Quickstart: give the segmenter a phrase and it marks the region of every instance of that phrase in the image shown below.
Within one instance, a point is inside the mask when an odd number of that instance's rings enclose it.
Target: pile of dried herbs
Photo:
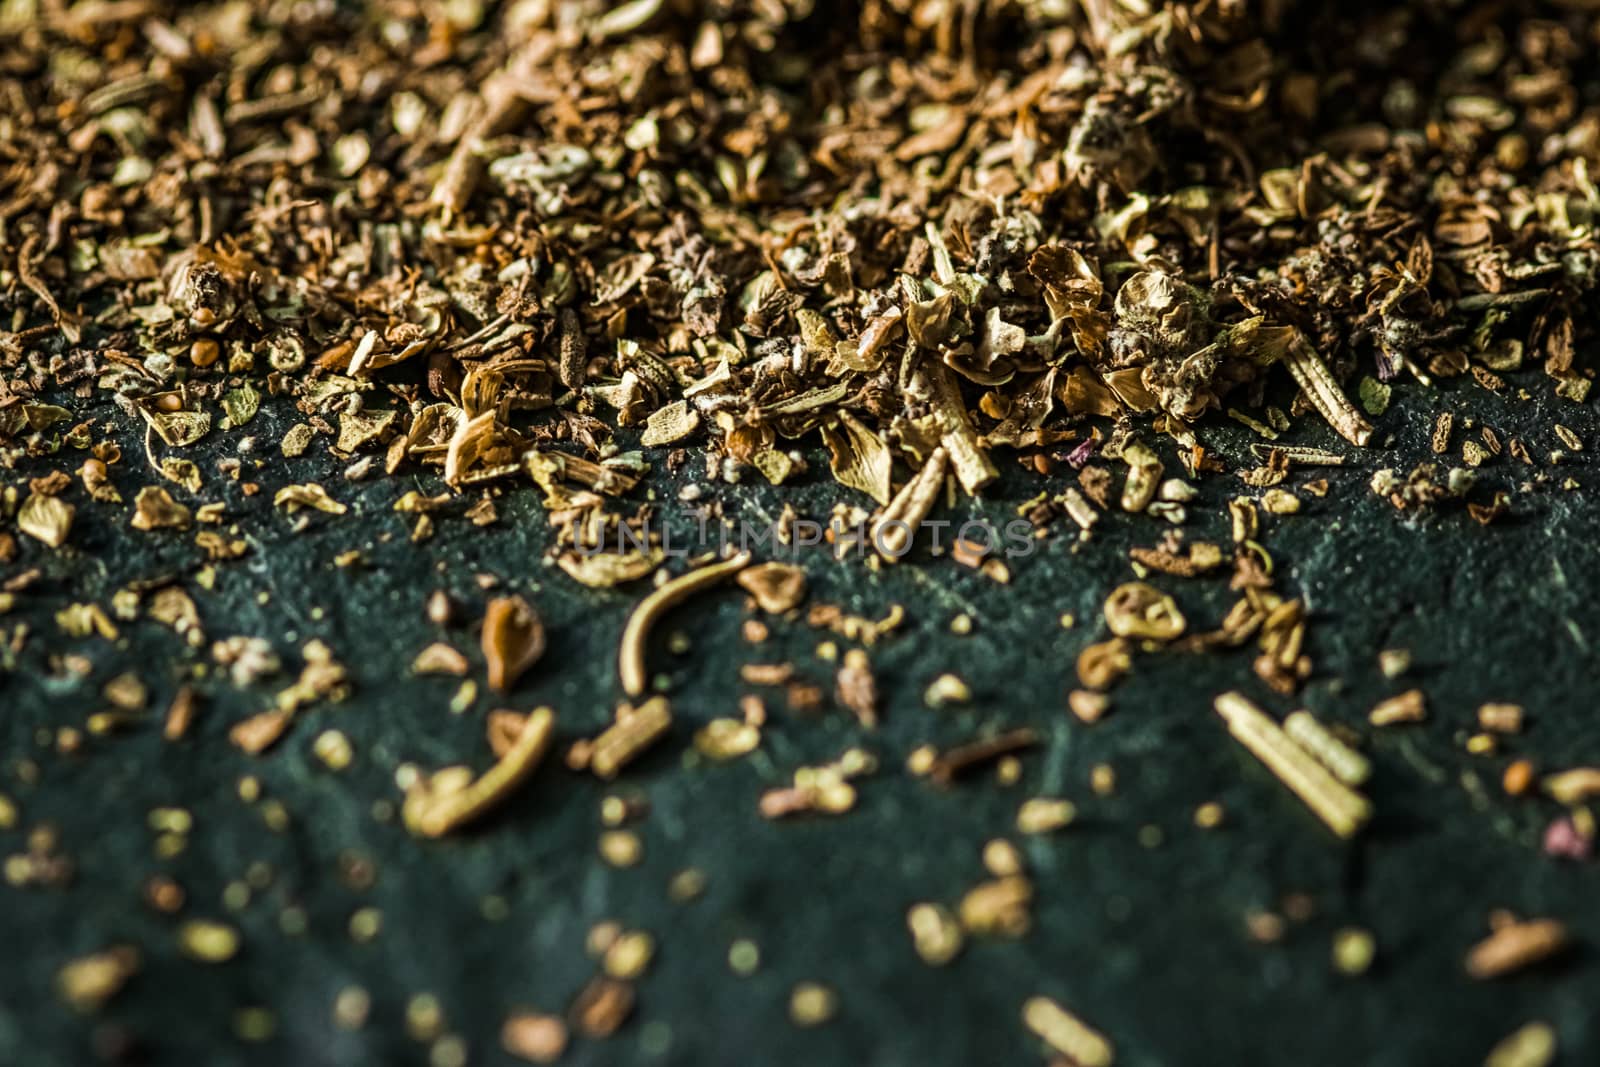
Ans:
[[[1238,605],[1215,630],[1192,633],[1170,597],[1143,581],[1112,588],[1104,612],[1110,636],[1087,647],[1068,686],[1071,712],[1094,723],[1138,650],[1258,644],[1255,674],[1290,696],[1311,672],[1302,601],[1276,592],[1258,513],[1292,514],[1301,504],[1279,486],[1292,468],[1366,464],[1365,448],[1409,414],[1386,409],[1394,382],[1467,378],[1586,404],[1594,373],[1574,356],[1593,331],[1600,244],[1600,12],[1591,2],[1144,3],[1143,0],[394,0],[183,5],[158,0],[0,2],[0,462],[50,471],[4,486],[7,611],[44,553],[68,551],[86,509],[106,514],[130,536],[191,538],[197,558],[225,567],[249,551],[210,483],[218,475],[270,494],[275,508],[352,522],[338,487],[273,478],[273,459],[324,451],[344,463],[345,478],[390,480],[415,542],[427,542],[448,503],[475,498],[463,517],[492,523],[504,493],[538,491],[558,534],[551,557],[575,582],[603,588],[658,576],[620,641],[624,704],[614,726],[566,752],[572,768],[609,777],[671,728],[644,659],[655,617],[698,589],[733,576],[766,612],[793,612],[804,598],[804,571],[739,556],[665,580],[651,476],[693,466],[727,497],[750,478],[782,486],[824,461],[841,487],[840,508],[884,536],[895,558],[921,523],[1021,462],[1042,491],[1027,514],[1039,537],[1060,525],[1089,536],[1104,512],[1182,522],[1194,486],[1174,476],[1243,478],[1228,550],[1164,527],[1161,544],[1132,554],[1139,575],[1230,574]],[[1343,835],[1368,816],[1361,756],[1311,718],[1278,725],[1232,693],[1218,699],[1235,732]],[[532,771],[552,741],[550,710],[494,713],[488,735],[499,762],[478,776],[455,766],[408,781],[404,819],[421,836],[439,836],[488,809]],[[1531,468],[1536,457],[1484,427],[1460,459],[1376,471],[1371,487],[1402,510],[1460,501],[1484,524],[1512,505],[1471,493],[1473,469],[1503,449]],[[959,920],[941,905],[918,905],[908,922],[925,958],[948,958],[962,931],[1008,928],[1031,891],[1005,863]],[[339,696],[346,670],[326,646],[306,645],[304,672],[231,735],[249,753],[283,735],[300,707]],[[481,628],[488,687],[506,692],[542,656],[537,610],[518,597],[494,599]],[[763,815],[846,811],[868,766],[849,754],[762,795]],[[1029,1002],[1025,1024],[1077,1062],[1110,1062],[1107,1040],[1050,1001]],[[1027,730],[912,757],[937,782],[1024,751]],[[851,649],[832,697],[870,728],[880,694],[862,649]],[[1229,417],[1259,434],[1259,467],[1232,471],[1207,443],[1208,428]],[[715,720],[695,737],[708,758],[750,751],[765,713]],[[213,645],[211,658],[241,685],[282,665],[244,636]],[[814,604],[808,621],[862,647],[899,625]],[[204,644],[189,596],[175,585],[133,608]],[[207,438],[267,461],[202,468],[187,451]],[[440,643],[416,655],[415,673],[467,673],[462,654]],[[99,605],[75,605],[70,634],[116,632]],[[507,1047],[555,1041],[544,1020],[507,1026]],[[1326,422],[1344,443],[1324,448],[1292,444],[1303,423]],[[1417,720],[1422,696],[1378,708],[1373,725]],[[964,544],[953,558],[1008,580],[1004,563]],[[961,702],[964,684],[949,674],[928,689],[927,703]],[[797,1020],[831,1012],[825,995],[796,989]],[[258,441],[251,423],[266,409],[292,425]],[[1433,426],[1433,453],[1457,448],[1448,416]],[[751,684],[787,684],[783,668],[750,665]],[[190,694],[166,718],[175,738],[193,715]],[[1071,812],[1039,807],[1028,822],[1064,826]],[[319,739],[319,755],[348,762],[348,743]]]
[[[246,420],[264,396],[298,405],[306,424],[283,448],[382,449],[386,473],[437,467],[450,488],[534,477],[620,492],[632,473],[604,465],[617,427],[639,431],[648,450],[695,447],[718,476],[790,477],[795,445],[824,440],[839,481],[886,506],[901,468],[919,469],[941,445],[963,492],[981,491],[1001,455],[1120,454],[1136,433],[1170,436],[1191,473],[1207,466],[1196,426],[1211,412],[1261,407],[1282,363],[1297,388],[1288,416],[1312,409],[1355,445],[1372,434],[1343,382],[1472,375],[1495,389],[1503,372],[1540,362],[1562,395],[1582,401],[1591,381],[1573,361],[1582,300],[1597,282],[1592,163],[1600,149],[1600,110],[1593,102],[1594,15],[1582,5],[1418,4],[989,4],[679,4],[630,3],[172,5],[8,2],[4,10],[3,224],[7,438],[17,447],[47,448],[99,393],[175,449]],[[28,523],[55,543],[78,491],[59,487]],[[528,454],[555,448],[576,458],[558,471]]]

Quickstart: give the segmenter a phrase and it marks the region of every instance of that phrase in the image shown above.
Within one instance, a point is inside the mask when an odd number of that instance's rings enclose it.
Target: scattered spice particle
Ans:
[[[878,701],[877,686],[867,654],[861,649],[851,649],[845,653],[842,664],[837,673],[835,694],[840,704],[852,713],[863,727],[870,729],[876,726],[878,721],[877,705]]]
[[[481,632],[481,647],[487,666],[487,680],[490,688],[503,693],[509,691],[523,673],[540,659],[545,649],[546,641],[544,623],[530,604],[519,596],[492,598],[486,609]]]
[[[1077,812],[1076,806],[1066,799],[1037,797],[1029,799],[1019,809],[1016,820],[1017,830],[1025,834],[1040,834],[1053,832],[1069,825],[1075,820]]]
[[[624,703],[618,710],[615,722],[595,738],[589,751],[588,766],[598,777],[609,780],[615,777],[621,769],[652,746],[669,731],[673,720],[669,703],[665,697],[657,696],[643,702],[636,707]]]
[[[437,837],[477,818],[499,803],[536,769],[553,736],[555,717],[550,708],[539,708],[529,715],[515,744],[488,772],[474,780],[470,772],[464,767],[449,768],[426,777],[418,777],[407,791],[402,813],[407,828],[420,836]]]
[[[1266,765],[1341,837],[1352,837],[1370,817],[1371,807],[1366,799],[1339,781],[1292,740],[1262,711],[1238,693],[1230,692],[1216,697],[1215,708],[1227,723],[1232,734]]]
[[[1468,975],[1476,979],[1489,979],[1503,976],[1552,958],[1568,948],[1570,939],[1564,924],[1553,918],[1509,922],[1499,927],[1488,937],[1474,946],[1467,956],[1465,966]]]
[[[929,708],[940,709],[954,705],[970,703],[972,697],[971,690],[963,680],[954,674],[946,673],[937,676],[924,691],[924,702]]]
[[[1072,713],[1084,724],[1093,724],[1101,720],[1110,709],[1111,703],[1109,696],[1103,693],[1087,689],[1074,689],[1068,693],[1068,706]]]
[[[823,1025],[832,1019],[837,1010],[838,998],[831,988],[816,982],[800,982],[791,991],[789,1006],[790,1017],[796,1026],[811,1027]]]
[[[742,938],[734,941],[730,946],[728,953],[728,962],[731,970],[742,977],[748,977],[758,970],[761,960],[760,950],[756,943],[748,939]]]
[[[1522,730],[1524,719],[1524,709],[1521,705],[1505,703],[1484,703],[1478,710],[1478,723],[1482,729],[1503,734],[1515,734]]]
[[[241,942],[239,934],[232,926],[218,921],[206,919],[192,919],[185,922],[178,930],[179,947],[185,955],[202,962],[219,963],[232,959],[239,950]]]
[[[757,726],[745,721],[727,718],[718,718],[710,721],[695,734],[694,743],[696,750],[708,758],[718,762],[726,762],[747,754],[759,746],[762,734]]]
[[[1540,784],[1545,793],[1562,804],[1571,805],[1579,804],[1600,794],[1600,767],[1578,767],[1546,776]]]
[[[76,1011],[86,1014],[96,1012],[120,992],[141,967],[140,953],[131,946],[117,946],[71,960],[57,972],[56,987],[61,997]]]
[[[738,572],[737,583],[749,593],[762,611],[771,614],[783,614],[796,608],[805,599],[807,584],[805,571],[796,565],[770,562],[746,568]]]
[[[637,865],[643,859],[643,842],[636,833],[626,830],[609,830],[600,835],[598,846],[599,853],[606,863],[617,868],[629,868]]]
[[[1333,940],[1332,955],[1334,967],[1341,974],[1352,977],[1367,973],[1376,955],[1376,940],[1369,931],[1359,928],[1343,928],[1336,933]]]
[[[1424,694],[1420,689],[1413,689],[1380,702],[1369,714],[1368,718],[1372,725],[1381,727],[1422,721],[1426,716],[1426,706]]]
[[[558,1016],[526,1012],[517,1012],[507,1017],[501,1029],[501,1044],[507,1053],[530,1063],[545,1064],[556,1062],[565,1051],[568,1043],[568,1031],[566,1023]]]
[[[1497,1043],[1484,1062],[1484,1067],[1546,1067],[1555,1061],[1558,1045],[1556,1031],[1550,1024],[1540,1021],[1534,1021],[1524,1025]]]
[[[907,923],[917,955],[929,966],[942,966],[950,962],[960,953],[964,943],[962,929],[954,914],[945,906],[934,903],[917,903],[908,910]]]
[[[1052,999],[1042,996],[1034,996],[1023,1004],[1022,1016],[1025,1026],[1053,1049],[1079,1067],[1111,1067],[1115,1060],[1114,1047],[1105,1036]]]
[[[928,777],[938,785],[949,786],[960,776],[981,765],[1036,746],[1039,740],[1037,733],[1029,728],[1020,728],[1007,731],[993,737],[974,741],[948,749],[937,757],[929,768]]]
[[[1412,653],[1406,649],[1388,649],[1380,652],[1378,658],[1380,671],[1385,678],[1392,680],[1404,674],[1410,669],[1412,662]]]
[[[1343,783],[1350,786],[1361,786],[1371,775],[1371,763],[1367,758],[1341,740],[1307,711],[1300,710],[1290,714],[1284,721],[1284,730],[1292,739],[1325,766]]]
[[[974,935],[1014,939],[1024,937],[1031,925],[1031,906],[1034,894],[1032,882],[1023,875],[1010,875],[980,883],[965,894],[959,905],[958,912],[963,929]]]

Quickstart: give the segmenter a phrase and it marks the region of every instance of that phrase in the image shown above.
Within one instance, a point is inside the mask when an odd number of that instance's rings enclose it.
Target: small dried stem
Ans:
[[[514,744],[491,769],[475,780],[453,789],[436,788],[440,775],[421,780],[406,795],[402,813],[406,827],[419,836],[438,837],[477,818],[501,802],[535,770],[553,738],[555,717],[551,708],[541,707],[529,714]],[[451,775],[451,768],[439,774]]]
[[[613,779],[620,770],[652,745],[670,729],[672,718],[669,702],[663,697],[655,697],[624,713],[594,740],[588,766],[601,779]]]
[[[1357,446],[1365,446],[1371,438],[1372,427],[1345,396],[1329,370],[1304,336],[1297,330],[1284,351],[1283,362],[1311,404],[1340,435]]]
[[[625,693],[632,698],[643,695],[649,685],[645,652],[648,635],[657,620],[667,611],[698,591],[712,586],[743,569],[753,558],[748,552],[742,552],[728,560],[691,571],[667,582],[640,602],[626,624],[619,649],[619,673]]]
[[[1214,708],[1227,722],[1231,733],[1294,792],[1341,837],[1351,837],[1371,815],[1371,807],[1367,799],[1343,784],[1309,754],[1298,746],[1266,713],[1237,692],[1228,692],[1216,697]]]
[[[905,552],[919,525],[931,511],[943,485],[948,462],[948,451],[942,446],[935,449],[921,469],[895,496],[874,521],[870,531],[872,545],[887,561],[894,562]]]

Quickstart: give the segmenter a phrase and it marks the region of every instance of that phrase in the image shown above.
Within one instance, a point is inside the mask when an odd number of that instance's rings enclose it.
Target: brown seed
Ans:
[[[168,709],[163,729],[163,735],[167,741],[178,741],[185,735],[193,721],[196,709],[196,698],[192,688],[186,685],[180,687]]]
[[[571,1017],[576,1027],[586,1036],[593,1038],[604,1038],[615,1032],[631,1013],[635,998],[632,985],[626,982],[597,976],[579,993],[571,1009]]]
[[[488,669],[488,684],[494,690],[504,692],[510,689],[519,677],[542,656],[546,641],[543,623],[532,607],[521,596],[513,596],[493,598],[487,606],[482,630],[481,645]]]
[[[508,1016],[501,1030],[501,1045],[509,1054],[534,1063],[552,1063],[561,1057],[568,1043],[567,1024],[558,1016],[522,1012]]]
[[[1535,774],[1534,766],[1530,760],[1518,759],[1509,764],[1504,773],[1502,783],[1504,791],[1509,795],[1518,796],[1526,794],[1533,785]]]
[[[220,347],[217,341],[207,338],[202,338],[193,342],[190,349],[190,360],[196,367],[203,368],[209,367],[216,363],[220,356]]]

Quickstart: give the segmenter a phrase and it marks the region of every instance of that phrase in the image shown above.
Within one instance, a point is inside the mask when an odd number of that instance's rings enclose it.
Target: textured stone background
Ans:
[[[391,502],[408,487],[438,491],[431,475],[347,485],[322,449],[285,470],[275,443],[290,421],[268,409],[246,431],[214,432],[200,448],[209,501],[221,495],[253,551],[195,594],[208,637],[264,635],[297,670],[299,643],[320,636],[353,672],[354,699],[309,710],[270,754],[252,759],[227,743],[229,725],[264,706],[285,677],[242,693],[213,678],[189,738],[164,743],[158,721],[190,652],[154,622],[125,625],[120,643],[65,640],[51,619],[66,602],[108,598],[123,583],[198,568],[192,534],[138,534],[106,509],[82,507],[71,545],[55,555],[30,542],[12,571],[38,563],[48,574],[3,623],[27,622],[34,634],[0,677],[0,787],[22,813],[0,850],[22,852],[28,828],[52,822],[78,871],[66,890],[0,886],[0,1064],[89,1063],[96,1035],[131,1034],[150,1063],[425,1063],[428,1049],[403,1035],[406,998],[431,991],[476,1063],[503,1063],[498,1026],[514,1007],[562,1011],[596,968],[583,949],[587,928],[606,917],[653,932],[660,944],[633,1017],[609,1042],[575,1040],[563,1062],[972,1064],[1045,1062],[1018,1018],[1025,997],[1048,993],[1114,1038],[1120,1064],[1455,1064],[1479,1062],[1495,1041],[1531,1018],[1556,1025],[1567,1064],[1600,1058],[1592,1008],[1600,994],[1595,867],[1542,857],[1537,844],[1555,804],[1503,796],[1498,777],[1513,753],[1552,769],[1600,761],[1593,681],[1599,631],[1600,517],[1592,450],[1550,472],[1554,420],[1600,445],[1595,409],[1556,402],[1542,377],[1527,376],[1528,400],[1501,399],[1470,385],[1399,390],[1372,449],[1297,517],[1271,520],[1264,541],[1314,614],[1308,649],[1317,667],[1302,703],[1371,737],[1377,819],[1360,841],[1342,845],[1228,734],[1209,706],[1215,692],[1238,685],[1282,712],[1248,673],[1248,654],[1140,657],[1106,721],[1085,728],[1064,710],[1075,653],[1097,637],[1101,598],[1127,576],[1126,547],[1156,542],[1162,523],[1111,515],[1088,546],[1055,537],[1002,587],[945,559],[878,572],[808,554],[813,596],[877,616],[903,602],[909,624],[873,650],[885,721],[868,734],[842,709],[797,718],[774,692],[762,748],[734,765],[701,765],[688,742],[699,723],[736,712],[739,662],[794,657],[802,677],[831,686],[832,669],[813,653],[825,633],[779,620],[763,649],[740,641],[741,596],[727,590],[700,598],[670,619],[694,646],[674,657],[659,640],[652,663],[672,672],[674,733],[613,785],[649,796],[642,865],[615,871],[596,856],[603,785],[552,762],[500,813],[459,837],[424,843],[372,814],[375,800],[397,801],[396,765],[487,764],[482,715],[493,706],[554,705],[563,745],[607,723],[617,697],[614,642],[639,590],[587,591],[540,561],[547,534],[535,493],[519,485],[488,530],[445,517],[434,540],[416,549]],[[1524,437],[1552,478],[1515,498],[1515,518],[1485,530],[1459,510],[1405,519],[1364,487],[1373,469],[1424,459],[1434,412],[1446,407],[1495,427]],[[409,677],[408,662],[429,641],[444,637],[482,664],[471,629],[437,630],[422,615],[427,590],[448,587],[477,619],[484,571],[535,601],[550,628],[550,651],[510,697],[449,714],[456,679]],[[1018,840],[1037,884],[1033,931],[1021,942],[974,941],[952,966],[932,970],[914,956],[903,917],[915,900],[955,901],[984,875],[978,850],[998,834]],[[1495,908],[1566,919],[1584,945],[1566,962],[1488,984],[1467,980],[1461,962]],[[986,727],[1029,725],[1045,737],[1011,788],[984,774],[943,792],[902,770],[916,744],[952,744]],[[847,816],[773,823],[756,815],[758,793],[857,743],[883,757]],[[67,758],[40,738],[99,709],[99,686],[129,668],[149,682],[157,717]],[[98,1017],[76,1017],[52,989],[62,962],[117,942],[139,945],[144,968]],[[245,937],[235,961],[210,967],[179,955],[173,918],[141,903],[141,882],[165,872],[189,890],[184,916],[227,917]],[[819,518],[836,494],[823,464],[791,495],[748,486],[711,494],[758,522],[789,500]],[[1532,727],[1490,758],[1463,749],[1478,703],[1524,702]],[[315,517],[302,535],[269,502],[278,485],[318,478],[353,514]],[[1075,799],[1080,822],[1051,837],[1014,835],[1017,805],[1037,793]],[[1316,912],[1271,946],[1249,940],[1244,917],[1298,892],[1314,899]],[[803,1032],[787,1021],[788,990],[808,978],[836,988],[841,1008],[831,1025]],[[1223,581],[1158,578],[1197,626],[1215,625],[1231,600]],[[1372,930],[1380,955],[1366,977],[1342,978],[1328,963],[1333,932],[1349,924]],[[248,499],[212,469],[245,432],[261,441],[263,494]],[[1414,683],[1429,694],[1427,723],[1378,731],[1364,724],[1372,703]],[[189,808],[196,825],[181,856],[157,859],[146,813],[161,805]],[[1232,475],[1204,480],[1190,536],[1224,539]],[[920,692],[940,670],[958,671],[975,691],[969,709],[929,711]],[[372,1020],[357,1033],[334,1027],[331,1004],[347,984],[372,993]],[[248,773],[293,814],[277,834],[236,793]],[[337,775],[313,757],[312,741],[333,726],[353,740],[356,763]],[[233,1036],[234,1012],[250,1005],[276,1013],[276,1036],[250,1047]],[[221,893],[256,860],[271,865],[272,882],[231,914]],[[1201,433],[1236,466],[1247,466],[1248,432],[1217,422]],[[707,873],[706,894],[688,905],[667,901],[668,878],[689,865]],[[1017,476],[992,493],[985,512],[1003,519],[1041,485]],[[1384,647],[1410,647],[1417,664],[1408,680],[1384,681],[1374,659]],[[73,649],[95,662],[87,682],[53,675],[45,655]],[[349,851],[377,864],[376,885],[356,892],[336,875]],[[738,937],[761,946],[761,970],[736,977],[726,957]],[[355,944],[347,923],[363,905],[382,909],[382,934]],[[147,479],[132,438],[117,484],[128,500]],[[1503,456],[1481,472],[1487,485],[1526,481],[1532,472]],[[1211,799],[1228,809],[1223,829],[1194,829],[1193,809]],[[1090,792],[1089,768],[1106,761],[1118,772],[1114,797]],[[310,927],[297,937],[279,929],[284,907],[304,908]],[[978,622],[972,637],[951,638],[948,619],[964,609]],[[340,571],[330,557],[357,547],[370,565]],[[1305,417],[1294,441],[1336,445]],[[509,905],[503,920],[481,914],[491,895]],[[667,494],[700,470],[651,483]],[[36,785],[18,776],[21,760],[38,764]],[[1164,832],[1156,848],[1138,840],[1147,825]]]

